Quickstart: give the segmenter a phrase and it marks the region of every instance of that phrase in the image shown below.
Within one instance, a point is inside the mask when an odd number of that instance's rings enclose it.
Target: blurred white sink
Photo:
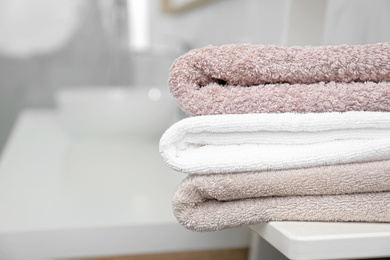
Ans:
[[[110,137],[125,137],[130,135],[159,136],[175,121],[177,115],[178,109],[175,101],[168,90],[163,90],[159,88],[144,87],[114,87],[110,86],[92,87],[84,86],[86,87],[79,87],[65,88],[57,91],[55,95],[56,102],[65,127],[74,135],[82,137],[91,137],[95,138]]]

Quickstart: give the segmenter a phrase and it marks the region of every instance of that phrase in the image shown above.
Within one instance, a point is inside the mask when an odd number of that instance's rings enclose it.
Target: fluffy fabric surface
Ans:
[[[313,221],[352,221],[375,222],[390,222],[390,169],[390,161],[373,162],[316,167],[304,169],[242,173],[202,175],[190,175],[182,182],[175,195],[173,202],[173,211],[179,222],[187,228],[197,231],[211,231],[254,224],[262,222],[286,220]]]
[[[390,159],[390,113],[382,112],[366,112],[352,111],[343,113],[334,112],[330,113],[317,113],[300,114],[290,113],[268,114],[212,115],[188,118],[180,121],[173,125],[165,132],[160,141],[160,152],[166,163],[173,169],[186,173],[202,174],[257,171],[262,170],[287,169],[346,163],[359,162]]]
[[[390,111],[390,43],[354,46],[347,45],[339,46],[327,46],[285,47],[254,45],[227,45],[219,47],[212,46],[193,50],[177,59],[171,67],[169,81],[170,90],[180,106],[186,112],[193,115],[224,114],[294,112],[306,113],[310,112],[347,111]]]

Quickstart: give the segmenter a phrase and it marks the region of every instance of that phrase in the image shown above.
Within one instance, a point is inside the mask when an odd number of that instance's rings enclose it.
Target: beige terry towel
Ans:
[[[173,211],[179,222],[188,229],[199,231],[211,231],[254,224],[262,222],[286,220],[295,221],[339,221],[380,222],[390,222],[390,160],[374,162],[325,166],[301,169],[244,173],[201,175],[190,175],[182,182],[175,195],[173,202]]]

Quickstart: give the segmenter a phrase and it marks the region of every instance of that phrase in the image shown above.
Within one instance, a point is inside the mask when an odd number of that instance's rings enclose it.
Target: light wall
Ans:
[[[78,30],[64,48],[57,51],[27,58],[18,58],[10,56],[6,53],[0,53],[0,151],[4,144],[20,109],[27,107],[54,107],[53,93],[55,89],[67,86],[84,85],[159,85],[166,86],[170,66],[176,57],[183,53],[182,44],[188,44],[186,48],[194,48],[212,44],[217,45],[231,43],[246,42],[270,44],[276,44],[280,43],[283,20],[286,10],[283,9],[287,0],[268,1],[248,0],[221,0],[216,2],[182,14],[161,14],[161,7],[158,0],[151,0],[151,36],[152,44],[178,47],[179,51],[154,55],[131,55],[125,50],[119,48],[105,33],[103,29],[101,16],[94,0],[83,0],[89,2],[89,7],[83,12],[83,20]]]
[[[351,44],[371,44],[381,42],[386,42],[390,41],[390,18],[389,14],[390,8],[390,1],[386,0],[328,0],[328,7],[325,18],[325,24],[323,40],[323,44],[328,45]]]
[[[151,31],[152,41],[156,43],[173,42],[179,43],[182,42],[195,48],[202,47],[209,45],[219,45],[233,43],[280,44],[282,37],[283,27],[287,12],[287,6],[288,0],[268,0],[264,1],[254,0],[217,0],[209,4],[184,13],[172,14],[161,13],[159,5],[152,5],[152,26]]]

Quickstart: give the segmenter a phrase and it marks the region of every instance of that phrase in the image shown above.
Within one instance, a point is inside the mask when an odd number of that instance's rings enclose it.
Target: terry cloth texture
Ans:
[[[299,114],[291,113],[269,114],[215,115],[187,118],[176,123],[165,132],[160,141],[160,152],[165,161],[171,168],[185,173],[198,174],[208,174],[282,169],[303,168],[326,165],[383,160],[390,159],[390,113],[382,112],[372,112],[353,111],[342,113],[336,112]]]
[[[390,165],[390,161],[373,162],[326,166],[290,170],[224,174],[198,175],[190,175],[180,184],[173,201],[173,210],[176,217],[181,224],[189,229],[197,231],[210,231],[255,224],[262,222],[286,220],[313,221],[353,221],[376,222],[390,222]]]
[[[306,113],[310,112],[349,111],[390,111],[390,43],[353,46],[348,45],[336,46],[326,46],[286,47],[255,45],[226,45],[218,47],[212,46],[193,50],[180,57],[175,61],[170,70],[169,85],[171,91],[181,108],[186,112],[193,115],[259,113],[295,112]]]

